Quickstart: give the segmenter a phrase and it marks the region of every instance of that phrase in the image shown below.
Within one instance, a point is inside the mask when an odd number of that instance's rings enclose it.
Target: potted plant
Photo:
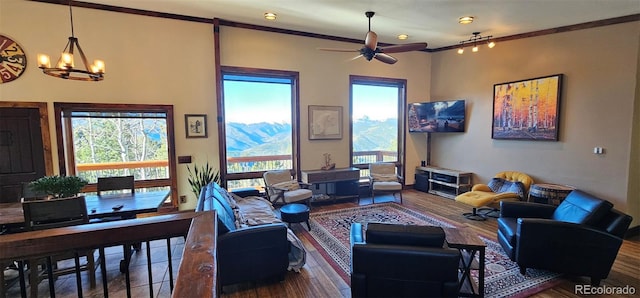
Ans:
[[[187,164],[187,168],[189,175],[188,181],[195,196],[199,199],[200,192],[203,187],[212,182],[220,183],[220,178],[219,171],[210,166],[208,162],[204,165],[200,167],[194,165],[193,172]]]
[[[32,190],[39,192],[45,193],[55,198],[71,197],[77,195],[88,182],[84,179],[76,176],[60,176],[57,175],[53,176],[46,176],[34,181],[29,184]]]

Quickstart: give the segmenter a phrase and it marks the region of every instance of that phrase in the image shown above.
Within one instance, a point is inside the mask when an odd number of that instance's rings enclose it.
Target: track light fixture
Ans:
[[[472,52],[478,52],[479,50],[479,45],[486,43],[489,48],[491,48],[495,47],[495,42],[489,40],[493,37],[492,36],[488,36],[484,37],[480,35],[480,32],[472,32],[473,36],[472,36],[467,40],[462,41],[460,42],[460,46],[457,52],[459,54],[463,54],[464,52],[464,47],[467,45],[473,45],[472,50]]]

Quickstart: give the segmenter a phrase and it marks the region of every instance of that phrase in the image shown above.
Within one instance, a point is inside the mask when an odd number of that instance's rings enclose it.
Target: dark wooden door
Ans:
[[[22,189],[22,183],[32,181],[44,176],[46,172],[39,111],[39,108],[0,108],[0,202],[16,202],[20,200]]]

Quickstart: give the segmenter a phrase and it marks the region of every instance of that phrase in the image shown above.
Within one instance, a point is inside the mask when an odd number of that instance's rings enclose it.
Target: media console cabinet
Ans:
[[[315,186],[313,190],[315,194],[322,192],[328,195],[329,199],[321,200],[311,200],[314,202],[334,201],[338,199],[357,198],[359,197],[359,189],[360,169],[351,167],[352,168],[340,168],[328,170],[305,170],[301,171],[301,179],[303,183],[311,184]],[[324,185],[324,191],[320,191],[320,185]]]
[[[418,166],[416,169],[416,180],[414,188],[423,191],[448,198],[453,199],[460,194],[469,191],[472,186],[472,173],[468,172],[442,168],[433,166]]]

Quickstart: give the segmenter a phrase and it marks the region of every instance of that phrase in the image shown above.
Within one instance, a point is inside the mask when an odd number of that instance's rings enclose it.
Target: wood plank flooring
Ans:
[[[301,237],[307,249],[307,263],[300,273],[288,272],[284,282],[258,283],[250,283],[225,287],[222,297],[242,298],[247,297],[259,297],[263,298],[276,297],[350,297],[350,288],[332,268],[313,246]],[[436,215],[469,227],[478,233],[492,239],[496,239],[497,224],[496,219],[491,218],[485,221],[472,221],[463,217],[462,213],[471,211],[468,206],[443,197],[436,196],[413,190],[405,190],[403,194],[403,204],[407,207]],[[636,295],[640,289],[640,239],[624,240],[624,242],[609,276],[601,285],[613,287],[629,285],[636,288]],[[582,297],[574,292],[575,285],[589,285],[589,278],[583,277],[563,277],[558,285],[532,296],[533,297]],[[312,206],[312,212],[338,209],[357,206],[354,202],[329,205]],[[376,203],[386,201],[392,201],[392,196],[376,197]],[[295,223],[292,228],[297,232],[305,227]],[[371,199],[362,199],[360,205],[371,204]],[[607,295],[607,297],[630,297],[627,295]]]
[[[283,282],[262,282],[241,284],[225,287],[221,297],[243,298],[248,297],[274,298],[287,297],[350,297],[350,288],[313,246],[301,237],[307,250],[307,263],[300,273],[288,272]],[[474,221],[463,218],[462,213],[470,211],[468,206],[448,199],[413,190],[405,190],[403,194],[403,205],[416,210],[436,215],[469,227],[481,235],[495,239],[497,227],[496,219],[491,218],[486,221]],[[601,285],[615,287],[628,285],[634,287],[637,295],[640,290],[640,240],[636,237],[633,239],[625,240],[609,276]],[[574,292],[574,286],[590,284],[587,277],[563,277],[558,285],[537,294],[531,297],[582,297]],[[132,279],[134,283],[134,297],[148,297],[146,269],[144,254],[134,254],[132,264]],[[109,267],[109,281],[118,285],[110,286],[110,290],[118,290],[111,296],[122,297],[122,275],[117,270],[116,265],[122,254],[116,249],[112,257],[114,266]],[[166,265],[162,264],[158,271],[154,270],[154,297],[170,297],[166,283]],[[312,206],[312,212],[338,209],[357,206],[355,200],[351,202]],[[75,297],[75,289],[73,283],[57,288],[63,293],[58,293],[58,297]],[[182,243],[177,241],[172,259],[176,258],[173,265],[177,269]],[[86,289],[85,295],[91,297],[101,297],[101,284],[95,289]],[[295,223],[292,228],[298,233],[307,227]],[[389,195],[375,199],[377,203],[394,199]],[[370,198],[361,199],[360,205],[372,204]],[[156,254],[163,256],[162,245],[158,245]],[[40,286],[43,290],[39,293],[47,293],[45,281]],[[17,294],[15,286],[10,293],[10,298]],[[607,295],[607,297],[630,297],[625,295]],[[155,260],[165,261],[161,258]]]

